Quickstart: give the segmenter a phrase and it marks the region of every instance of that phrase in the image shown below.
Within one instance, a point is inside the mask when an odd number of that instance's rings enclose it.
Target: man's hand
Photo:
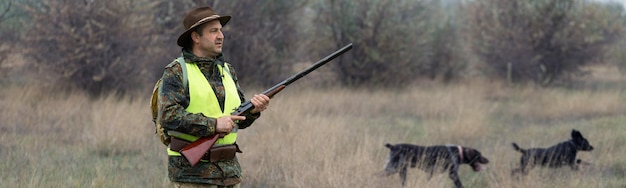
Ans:
[[[236,124],[235,121],[240,120],[244,120],[246,119],[245,116],[236,116],[233,115],[229,116],[224,116],[217,119],[216,132],[221,133],[230,133],[234,128]]]
[[[253,98],[249,101],[254,105],[255,108],[251,110],[251,113],[254,114],[264,111],[269,105],[270,99],[269,97],[263,94],[255,94]]]

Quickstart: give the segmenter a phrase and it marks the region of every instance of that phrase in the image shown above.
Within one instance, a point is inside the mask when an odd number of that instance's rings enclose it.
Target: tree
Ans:
[[[430,62],[433,52],[431,48],[434,40],[432,35],[435,31],[430,22],[432,13],[423,1],[382,1],[374,0],[354,1],[328,0],[321,1],[317,7],[318,17],[317,22],[326,27],[320,27],[319,33],[324,33],[330,38],[329,43],[340,47],[350,42],[354,43],[354,48],[348,53],[341,57],[340,62],[335,64],[341,83],[349,85],[369,85],[373,84],[390,86],[405,84],[415,78],[420,77],[421,67]]]
[[[462,40],[459,33],[463,25],[459,21],[457,13],[459,9],[459,2],[452,0],[454,1],[433,1],[431,7],[435,7],[434,9],[431,24],[434,30],[432,34],[433,39],[431,48],[432,52],[430,60],[419,67],[420,74],[426,75],[431,79],[435,79],[439,78],[444,82],[449,82],[456,78],[461,77],[467,67],[467,62],[464,58]]]
[[[296,27],[303,14],[303,10],[307,2],[306,0],[285,0],[263,1],[250,0],[248,1],[232,1],[222,2],[222,11],[229,13],[234,17],[225,32],[228,41],[224,48],[225,54],[230,62],[237,67],[238,74],[241,75],[244,83],[268,86],[279,82],[287,76],[291,74],[291,68],[298,58],[297,49],[302,46],[306,46],[307,42],[302,42],[301,36]]]
[[[616,41],[609,49],[605,61],[609,64],[617,66],[617,67],[623,76],[626,72],[626,37],[622,37]],[[618,20],[622,26],[626,25],[625,8],[623,4],[616,2],[608,2],[607,7],[609,12],[614,12],[617,14],[622,15],[620,20]]]
[[[15,5],[17,3],[12,0],[10,1],[4,1],[0,2],[0,41],[2,41],[2,44],[0,44],[0,76],[5,77],[6,72],[8,71],[4,65],[12,63],[7,61],[8,57],[15,49],[10,46],[14,46],[20,33],[20,21],[23,13],[18,10]]]
[[[482,1],[470,1],[467,11],[469,20],[473,49],[492,71],[492,75],[501,78],[505,78],[512,82],[522,82],[531,81],[543,85],[549,85],[556,80],[565,79],[580,72],[581,67],[592,63],[603,55],[604,50],[614,41],[622,35],[622,22],[619,21],[621,12],[611,11],[603,4],[576,0],[543,0],[529,1],[507,0],[486,0]]]
[[[158,57],[152,56],[159,49],[152,46],[155,42],[154,33],[158,31],[154,26],[150,11],[154,8],[155,4],[148,1],[127,1],[123,0],[101,1],[53,0],[40,0],[21,4],[28,13],[32,23],[27,32],[28,36],[24,38],[27,57],[34,58],[34,63],[43,73],[50,73],[60,76],[64,82],[57,84],[72,88],[83,89],[95,95],[110,92],[117,92],[122,93],[139,88],[144,85],[151,74],[148,70],[149,63],[143,63],[158,61]]]

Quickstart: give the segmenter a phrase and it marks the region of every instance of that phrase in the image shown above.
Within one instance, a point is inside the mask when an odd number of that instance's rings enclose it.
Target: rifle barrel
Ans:
[[[352,48],[352,43],[351,43],[329,55],[312,65],[300,72],[295,74],[279,83],[274,86],[263,92],[263,94],[267,94],[273,91],[279,87],[282,86],[286,86],[292,83],[308,74],[318,68],[324,65],[339,56],[348,51]]]
[[[332,60],[337,57],[348,51],[352,48],[352,43],[347,45],[322,59],[300,72],[295,74],[279,83],[264,91],[263,94],[264,94],[271,98],[272,97],[283,89],[288,85],[303,77],[318,68],[324,65]],[[253,109],[254,107],[250,101],[246,101],[239,106],[232,114],[235,115],[240,115],[244,112]]]

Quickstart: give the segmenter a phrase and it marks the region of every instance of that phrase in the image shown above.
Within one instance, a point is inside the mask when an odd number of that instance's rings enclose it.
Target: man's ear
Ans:
[[[198,42],[200,40],[200,36],[196,31],[192,31],[194,32],[191,32],[191,38],[194,43]]]

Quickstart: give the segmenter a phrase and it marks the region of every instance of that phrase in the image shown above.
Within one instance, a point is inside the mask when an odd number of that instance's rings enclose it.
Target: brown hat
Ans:
[[[184,26],[185,30],[178,38],[177,43],[180,47],[189,47],[191,43],[191,33],[196,27],[213,20],[218,19],[223,27],[231,18],[231,16],[219,16],[212,8],[208,7],[201,7],[193,10],[188,13],[185,17],[183,21]]]

